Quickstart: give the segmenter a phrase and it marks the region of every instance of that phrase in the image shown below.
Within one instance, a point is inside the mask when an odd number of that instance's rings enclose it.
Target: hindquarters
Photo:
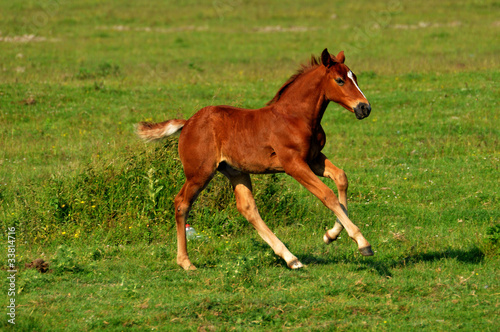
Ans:
[[[216,130],[214,123],[210,116],[210,112],[207,112],[208,107],[201,110],[191,117],[186,123],[183,128],[179,138],[178,149],[180,159],[183,165],[185,175],[187,180],[198,181],[200,185],[204,183],[213,176],[216,171],[218,163],[220,162],[220,155],[217,141]]]

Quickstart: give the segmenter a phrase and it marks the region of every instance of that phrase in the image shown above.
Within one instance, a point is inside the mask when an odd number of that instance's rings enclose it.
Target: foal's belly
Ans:
[[[233,148],[228,151],[222,151],[220,163],[225,163],[233,168],[242,172],[254,174],[276,173],[285,172],[276,154],[272,148],[262,147],[252,147],[248,146],[237,149]]]

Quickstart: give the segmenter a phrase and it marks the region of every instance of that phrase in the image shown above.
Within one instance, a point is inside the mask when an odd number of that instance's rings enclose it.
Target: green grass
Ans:
[[[337,330],[437,330],[496,331],[499,327],[499,151],[499,96],[498,1],[466,1],[432,4],[422,1],[381,2],[365,1],[335,3],[283,1],[234,1],[192,2],[137,1],[106,2],[98,1],[0,2],[0,218],[2,243],[8,247],[7,228],[16,226],[17,273],[16,286],[16,327],[25,331],[92,330]],[[336,104],[330,105],[322,122],[328,139],[324,152],[349,175],[349,214],[376,251],[375,257],[361,257],[347,234],[328,247],[321,242],[325,228],[333,226],[334,216],[317,200],[286,175],[253,176],[255,195],[262,217],[307,268],[291,272],[237,212],[228,182],[218,175],[195,204],[190,221],[204,236],[204,241],[189,243],[190,256],[198,271],[189,274],[177,267],[173,199],[183,182],[182,167],[176,153],[176,137],[159,144],[145,145],[133,135],[134,122],[189,117],[204,105],[227,104],[251,108],[261,108],[310,54],[319,54],[326,46],[334,54],[342,49],[374,111],[362,122]],[[42,274],[24,266],[39,257],[50,263],[50,271]],[[7,304],[8,283],[1,283],[3,304]],[[0,326],[10,326],[4,314]]]

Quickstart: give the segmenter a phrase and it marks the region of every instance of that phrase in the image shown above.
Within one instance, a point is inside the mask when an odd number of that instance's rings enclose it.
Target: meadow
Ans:
[[[500,88],[498,0],[426,1],[358,1],[354,2],[229,0],[201,1],[104,1],[94,0],[0,1],[0,240],[3,245],[0,328],[24,331],[225,330],[400,331],[427,330],[499,331],[500,295],[499,112]],[[326,155],[348,174],[349,216],[372,245],[376,256],[363,258],[345,232],[328,247],[322,240],[325,229],[332,227],[336,218],[314,197],[286,174],[253,176],[255,199],[265,222],[306,267],[297,271],[288,269],[237,211],[229,183],[218,174],[194,205],[189,221],[204,238],[187,243],[190,257],[199,270],[187,273],[177,266],[173,200],[184,180],[175,136],[157,144],[144,144],[134,134],[134,124],[140,121],[161,121],[172,118],[188,118],[205,105],[225,104],[260,109],[311,54],[319,55],[325,47],[335,54],[344,49],[348,66],[356,73],[360,87],[372,105],[372,115],[361,121],[338,105],[330,103],[322,122],[327,135]],[[15,295],[10,295],[8,252],[15,247]],[[16,300],[15,326],[8,321],[7,305],[12,298]],[[43,267],[32,266],[36,258],[47,262]],[[15,228],[15,241],[9,242],[9,229]],[[323,180],[334,190],[334,182]]]

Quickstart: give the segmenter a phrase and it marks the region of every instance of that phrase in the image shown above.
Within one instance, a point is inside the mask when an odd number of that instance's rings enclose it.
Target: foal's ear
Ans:
[[[340,51],[336,57],[336,59],[339,63],[343,64],[345,60],[345,58],[344,51]]]
[[[321,61],[324,66],[328,68],[329,67],[334,64],[333,63],[331,56],[328,51],[327,48],[325,48],[321,55]]]

